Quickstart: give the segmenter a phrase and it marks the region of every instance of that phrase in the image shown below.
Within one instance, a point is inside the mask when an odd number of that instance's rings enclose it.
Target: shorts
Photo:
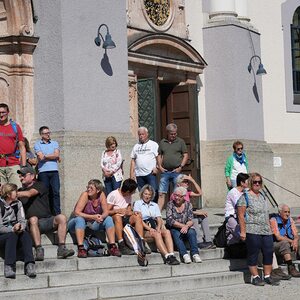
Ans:
[[[38,224],[40,231],[40,233],[46,233],[54,230],[54,216],[52,216],[48,218],[41,218],[38,220]]]
[[[179,173],[168,171],[165,172],[161,173],[160,178],[159,189],[159,193],[163,193],[165,194],[167,193],[169,189],[169,185],[172,180],[173,186],[173,190],[176,186],[176,183],[177,177],[181,174]]]

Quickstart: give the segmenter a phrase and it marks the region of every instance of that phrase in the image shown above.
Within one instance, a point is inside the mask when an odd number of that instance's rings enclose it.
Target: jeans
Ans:
[[[38,174],[38,180],[44,183],[45,185],[49,190],[49,200],[51,212],[55,215],[57,215],[61,213],[60,202],[60,182],[59,175],[58,171],[46,171]]]
[[[95,221],[93,222],[87,222],[83,217],[79,217],[80,216],[70,219],[67,226],[70,233],[74,233],[77,229],[81,229],[85,230],[86,227],[89,227],[91,230],[96,231],[105,230],[109,228],[114,227],[114,225],[112,217],[108,216],[105,219],[102,223],[99,223]]]
[[[8,265],[14,265],[16,262],[17,245],[21,248],[25,264],[29,262],[34,262],[34,259],[32,251],[32,240],[30,234],[26,231],[23,232],[19,234],[17,234],[13,232],[2,234],[0,234],[0,246],[5,248],[5,264]]]
[[[171,228],[170,232],[171,230],[172,237],[177,248],[181,256],[187,254],[187,250],[184,243],[184,240],[188,239],[190,246],[190,251],[192,256],[195,254],[199,254],[197,243],[197,238],[195,229],[191,228],[190,227],[188,231],[186,234],[182,234],[180,231],[180,229]]]
[[[105,187],[105,192],[106,196],[111,192],[119,188],[120,188],[122,181],[118,181],[118,182],[116,181],[114,176],[110,176],[112,177],[105,177],[104,181]]]
[[[168,192],[170,180],[171,181],[173,182],[173,188],[176,187],[176,180],[180,173],[179,173],[168,171],[161,173],[160,178],[159,191],[160,193],[164,193],[166,194]]]
[[[140,191],[144,185],[149,184],[153,188],[155,192],[155,196],[153,201],[157,203],[158,196],[157,187],[157,183],[156,176],[153,174],[151,173],[145,176],[137,176],[136,178],[138,186],[138,190]]]

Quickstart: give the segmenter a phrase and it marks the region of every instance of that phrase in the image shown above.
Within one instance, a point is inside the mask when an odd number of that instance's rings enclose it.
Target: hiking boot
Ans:
[[[274,286],[278,286],[280,283],[280,281],[276,280],[270,276],[268,277],[266,278],[265,276],[264,281],[267,285],[268,284]]]
[[[79,248],[78,251],[77,257],[80,258],[87,258],[87,250],[84,248]]]
[[[40,246],[36,248],[35,251],[36,252],[35,255],[36,253],[35,257],[35,261],[43,261],[44,259],[44,248]]]
[[[115,244],[113,246],[112,244],[108,250],[109,255],[114,256],[121,257],[122,255],[120,251]]]
[[[66,259],[66,258],[74,255],[75,253],[73,249],[68,249],[64,246],[57,248],[57,258],[60,259]]]
[[[259,286],[264,286],[265,284],[265,282],[261,280],[261,279],[258,275],[258,277],[253,278],[251,282],[252,285]]]
[[[144,239],[143,241],[145,252],[145,254],[151,254],[151,250],[148,244]]]
[[[279,267],[280,268],[273,269],[271,273],[271,277],[276,280],[290,280],[292,276],[287,274],[283,272],[281,268]]]
[[[164,263],[170,265],[179,265],[180,263],[176,258],[174,255],[170,255],[165,259]]]
[[[293,277],[300,277],[300,272],[296,270],[296,269],[294,265],[290,265],[289,267],[288,265],[288,273]]]
[[[201,263],[202,261],[199,254],[195,254],[192,256],[193,262],[197,263]]]
[[[33,263],[27,263],[24,268],[24,274],[29,277],[31,278],[35,278],[37,274],[36,273],[35,264]]]
[[[4,265],[4,274],[5,278],[15,279],[16,277],[16,275],[15,266],[11,265]]]
[[[119,243],[118,242],[118,246],[120,251],[122,255],[134,255],[135,253],[134,251],[130,249],[125,245],[124,241],[123,241]]]
[[[182,258],[182,259],[185,264],[190,264],[192,261],[189,254],[184,254]]]

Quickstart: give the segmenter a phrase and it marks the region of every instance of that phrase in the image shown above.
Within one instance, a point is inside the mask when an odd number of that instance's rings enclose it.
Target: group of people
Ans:
[[[43,261],[45,254],[41,242],[41,234],[56,230],[58,237],[57,258],[65,258],[75,255],[74,250],[65,246],[66,235],[68,231],[74,235],[78,249],[77,256],[82,259],[88,256],[84,241],[86,229],[96,232],[102,230],[106,233],[108,244],[108,254],[113,256],[130,255],[134,252],[125,245],[122,234],[125,224],[131,224],[142,239],[147,253],[152,253],[146,241],[154,241],[156,248],[161,254],[165,264],[176,265],[180,263],[174,255],[174,242],[179,251],[183,263],[201,262],[198,248],[213,248],[208,226],[207,213],[203,211],[193,211],[189,197],[202,195],[201,188],[191,176],[180,174],[187,161],[187,149],[183,140],[177,137],[177,127],[174,123],[167,126],[167,138],[162,140],[160,145],[149,139],[147,128],[141,127],[138,131],[139,141],[133,148],[131,155],[130,178],[123,180],[123,160],[115,138],[108,137],[105,144],[106,148],[101,157],[101,165],[105,188],[99,179],[93,179],[88,182],[86,189],[80,196],[69,220],[61,212],[60,208],[58,163],[60,159],[60,151],[58,143],[51,139],[49,127],[43,125],[39,131],[41,139],[35,142],[33,153],[24,137],[20,126],[9,118],[9,109],[6,104],[0,103],[0,134],[4,137],[0,141],[1,216],[0,217],[0,247],[5,249],[4,275],[8,278],[16,278],[16,267],[17,247],[23,252],[24,272],[31,277],[36,277],[35,261]],[[161,213],[171,180],[174,189],[167,207],[167,221],[164,225]],[[141,198],[132,205],[132,196],[138,187]],[[156,177],[159,171],[161,179],[158,191]],[[185,238],[190,244],[190,256],[184,242]],[[194,186],[194,191],[187,191],[190,182]],[[158,193],[158,204],[153,201]],[[204,228],[202,236],[199,224]],[[35,250],[33,254],[32,245]]]
[[[278,285],[280,280],[288,280],[292,277],[300,277],[300,273],[296,268],[292,261],[293,257],[300,258],[298,233],[294,221],[290,215],[290,209],[288,205],[284,204],[279,205],[277,214],[269,214],[268,201],[263,190],[263,179],[261,175],[257,173],[252,173],[248,174],[248,161],[243,149],[243,143],[237,140],[233,145],[234,153],[227,159],[225,170],[226,183],[229,190],[227,196],[225,204],[226,235],[228,248],[234,245],[238,245],[242,248],[244,242],[247,250],[247,261],[252,278],[251,283],[257,286],[262,286],[266,284]],[[259,275],[257,267],[260,253],[262,253],[264,278],[262,279]],[[287,264],[288,274],[285,274],[278,265],[277,260],[283,261]]]

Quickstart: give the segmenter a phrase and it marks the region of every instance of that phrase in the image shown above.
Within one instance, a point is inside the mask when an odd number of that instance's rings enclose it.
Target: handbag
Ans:
[[[155,218],[150,217],[150,218],[144,220],[144,221],[147,225],[153,229],[156,229],[157,226],[157,222]]]

